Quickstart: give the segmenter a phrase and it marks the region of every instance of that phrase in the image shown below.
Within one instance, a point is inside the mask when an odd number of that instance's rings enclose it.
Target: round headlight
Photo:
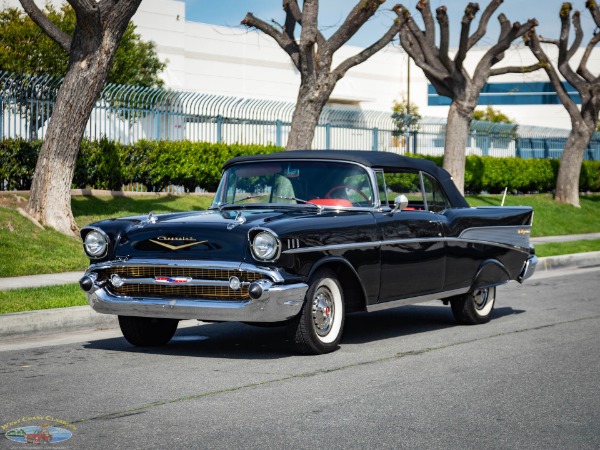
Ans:
[[[84,247],[85,251],[90,257],[95,258],[102,257],[106,253],[108,245],[108,241],[106,236],[102,233],[98,231],[94,230],[89,232],[86,236],[84,240]]]
[[[252,252],[255,258],[265,261],[271,260],[275,258],[278,252],[279,248],[279,244],[277,239],[275,236],[268,232],[263,231],[258,233],[254,238],[252,242]]]

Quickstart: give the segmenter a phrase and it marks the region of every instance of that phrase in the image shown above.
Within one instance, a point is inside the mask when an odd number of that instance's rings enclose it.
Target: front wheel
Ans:
[[[472,292],[451,298],[451,306],[453,314],[456,320],[461,324],[473,325],[486,323],[490,321],[496,298],[496,287],[489,287],[491,288],[476,289]]]
[[[328,353],[336,349],[341,338],[344,322],[344,304],[342,290],[336,275],[331,269],[325,269],[317,272],[311,279],[302,310],[298,315],[288,323],[288,332],[291,340],[299,352],[306,354],[321,354]]]
[[[147,347],[162,346],[169,342],[175,333],[178,325],[178,319],[154,318],[123,316],[118,316],[119,324],[122,332],[126,340],[134,346],[143,346]]]

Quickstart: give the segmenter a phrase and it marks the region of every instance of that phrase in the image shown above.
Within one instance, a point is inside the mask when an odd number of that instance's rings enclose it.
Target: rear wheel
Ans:
[[[496,298],[496,287],[477,289],[472,292],[462,295],[450,298],[452,311],[455,318],[460,324],[466,324],[470,325],[486,323],[490,321]]]
[[[122,332],[126,340],[134,346],[162,346],[169,342],[175,333],[178,325],[178,319],[154,318],[123,316],[118,316],[119,324]]]
[[[288,323],[288,330],[290,338],[299,352],[306,354],[321,354],[330,352],[336,349],[341,338],[344,322],[344,304],[342,290],[335,273],[328,268],[317,272],[311,279],[304,304],[300,314]]]

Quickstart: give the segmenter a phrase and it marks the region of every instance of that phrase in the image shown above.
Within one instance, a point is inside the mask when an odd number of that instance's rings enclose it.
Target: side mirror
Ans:
[[[409,202],[407,197],[403,194],[401,194],[394,199],[394,207],[393,212],[398,211],[403,209],[407,207]]]

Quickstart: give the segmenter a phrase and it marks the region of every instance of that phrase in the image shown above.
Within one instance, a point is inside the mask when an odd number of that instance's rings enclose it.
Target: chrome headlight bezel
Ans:
[[[108,253],[109,243],[109,239],[107,235],[101,229],[95,228],[90,228],[83,239],[83,246],[85,254],[91,259],[99,259],[104,257]]]
[[[269,229],[253,229],[250,233],[250,247],[252,255],[256,260],[264,262],[271,262],[275,261],[279,258],[281,251],[281,244],[277,235]]]

